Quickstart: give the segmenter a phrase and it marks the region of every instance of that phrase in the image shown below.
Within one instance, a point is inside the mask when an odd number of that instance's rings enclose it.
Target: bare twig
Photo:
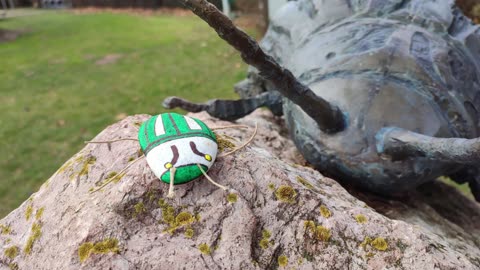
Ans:
[[[255,40],[236,27],[233,22],[213,5],[204,0],[178,0],[209,24],[218,34],[219,36],[240,52],[243,60],[259,70],[262,77],[272,82],[278,91],[284,96],[299,106],[311,117],[316,121],[320,129],[325,132],[332,133],[340,131],[344,129],[346,125],[346,120],[344,115],[339,108],[318,96],[310,89],[298,81],[289,70],[282,67],[270,56],[263,51]]]

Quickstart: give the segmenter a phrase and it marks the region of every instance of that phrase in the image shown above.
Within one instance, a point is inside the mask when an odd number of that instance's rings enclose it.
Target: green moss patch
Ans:
[[[81,169],[78,174],[78,176],[80,176],[87,175],[89,170],[89,166],[94,164],[96,161],[96,157],[92,156],[91,156],[84,160],[84,161],[82,165]]]
[[[270,237],[271,239],[271,232],[265,229],[263,230],[262,231],[262,237],[259,243],[259,246],[263,249],[267,249],[271,244]]]
[[[35,218],[36,220],[40,220],[42,217],[45,209],[46,208],[42,207],[36,211]]]
[[[4,251],[4,254],[7,258],[12,259],[13,259],[18,256],[19,250],[17,246],[13,246],[8,248]]]
[[[331,237],[331,230],[321,225],[316,225],[314,221],[310,220],[306,220],[308,221],[304,221],[304,225],[306,233],[310,235],[313,239],[318,240],[324,242],[329,242],[329,241]]]
[[[388,245],[387,241],[383,238],[381,237],[377,237],[371,242],[371,246],[380,251],[386,251],[388,249]]]
[[[25,217],[27,221],[31,218],[33,211],[33,205],[31,204],[29,204],[26,209],[25,216]]]
[[[330,240],[331,234],[330,230],[323,226],[319,225],[316,227],[315,236],[318,240],[325,242],[327,242]]]
[[[284,255],[282,255],[278,257],[278,265],[281,267],[286,267],[288,264],[288,257]]]
[[[368,219],[363,215],[361,214],[359,214],[355,216],[355,219],[357,223],[362,224],[367,223]]]
[[[143,202],[140,202],[134,205],[134,211],[135,211],[133,215],[134,218],[143,213],[147,211],[146,210],[145,206]]]
[[[78,250],[78,254],[80,262],[84,262],[85,261],[93,254],[102,254],[113,253],[117,254],[119,253],[118,240],[114,238],[108,238],[104,240],[99,242],[94,243],[90,242],[83,243],[79,248]]]
[[[368,235],[360,245],[365,251],[368,245],[379,251],[386,251],[388,248],[388,243],[384,238],[380,237],[378,237],[372,240]]]
[[[176,215],[177,210],[172,206],[167,203],[161,198],[158,203],[162,211],[162,222],[167,224],[170,226],[165,230],[171,234],[172,234],[178,229],[185,226],[189,229],[191,224],[195,223],[195,222],[200,220],[200,216],[198,214],[194,216],[193,214],[187,211],[183,211],[177,214]]]
[[[228,202],[233,203],[237,202],[238,196],[236,194],[232,193],[231,193],[227,195],[227,200]]]
[[[191,238],[193,237],[195,232],[194,231],[192,228],[188,228],[186,229],[184,234],[186,238]]]
[[[325,218],[328,218],[332,216],[330,215],[332,215],[330,211],[325,205],[321,205],[319,210],[320,210],[321,215]]]
[[[209,255],[211,254],[211,250],[209,245],[205,243],[201,243],[203,244],[200,244],[198,248],[202,254]]]
[[[180,212],[175,218],[175,225],[180,226],[187,225],[192,223],[195,222],[195,219],[191,213],[187,212]]]
[[[290,186],[286,185],[282,185],[275,191],[275,195],[277,199],[283,202],[289,203],[291,204],[295,203],[297,195],[297,192]]]
[[[40,238],[42,233],[41,231],[42,225],[39,223],[36,222],[32,224],[31,233],[24,248],[24,251],[27,255],[31,253],[34,243]]]
[[[3,235],[7,235],[11,233],[12,231],[11,227],[9,226],[4,225],[0,224],[0,233]]]

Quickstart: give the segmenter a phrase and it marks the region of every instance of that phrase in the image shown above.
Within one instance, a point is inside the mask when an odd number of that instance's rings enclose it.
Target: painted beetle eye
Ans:
[[[205,154],[205,156],[204,156],[207,161],[211,161],[212,159],[212,158],[209,154]]]
[[[166,163],[164,164],[166,165],[164,165],[166,169],[169,169],[173,167],[172,163],[168,162]]]

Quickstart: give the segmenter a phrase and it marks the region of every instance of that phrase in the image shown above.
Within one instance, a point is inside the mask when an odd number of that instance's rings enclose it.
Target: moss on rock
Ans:
[[[318,240],[325,242],[327,242],[329,241],[331,236],[331,230],[323,226],[319,225],[316,227],[315,236]]]
[[[194,235],[194,230],[192,228],[188,228],[186,229],[184,234],[186,238],[192,238]]]
[[[102,241],[94,243],[90,242],[86,242],[81,245],[78,250],[78,254],[80,262],[84,262],[86,260],[93,254],[119,253],[118,240],[114,238],[107,238]]]
[[[45,209],[46,208],[42,207],[36,211],[35,218],[36,220],[40,220],[42,217]]]
[[[11,227],[9,226],[4,225],[0,224],[0,233],[3,235],[7,235],[11,233],[12,231]]]
[[[270,242],[271,232],[265,229],[263,230],[262,231],[262,237],[259,243],[259,245],[262,249],[266,249],[270,246],[271,242],[271,240]]]
[[[289,203],[291,204],[295,203],[297,195],[297,192],[290,186],[286,185],[282,185],[275,191],[275,195],[277,199],[283,202]]]
[[[42,233],[41,231],[42,225],[39,223],[36,222],[32,224],[31,233],[24,248],[24,251],[27,255],[31,253],[34,243],[39,239]]]
[[[332,215],[330,211],[325,205],[321,205],[320,207],[320,211],[321,215],[325,218],[328,218],[332,216],[330,215]]]
[[[377,237],[370,243],[372,247],[380,251],[386,251],[388,249],[388,245],[387,241],[383,238],[381,237]]]
[[[227,200],[228,202],[233,203],[237,202],[238,196],[236,194],[232,193],[231,193],[227,195]]]
[[[8,248],[4,251],[4,254],[7,258],[12,259],[13,259],[18,256],[18,254],[19,250],[17,246],[12,246]]]
[[[210,246],[205,243],[203,243],[198,246],[200,247],[198,247],[201,253],[206,255],[210,255],[211,253],[211,251]]]
[[[29,204],[26,209],[25,216],[25,217],[28,222],[31,217],[33,212],[33,205],[31,204]]]
[[[284,255],[282,255],[278,257],[278,265],[281,267],[286,267],[288,264],[288,257]]]
[[[367,223],[368,219],[363,215],[361,214],[359,214],[355,216],[355,219],[357,223],[362,224]]]

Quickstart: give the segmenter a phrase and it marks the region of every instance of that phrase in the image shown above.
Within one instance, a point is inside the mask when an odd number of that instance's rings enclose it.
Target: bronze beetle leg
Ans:
[[[281,97],[279,94],[271,92],[267,92],[248,99],[232,100],[225,100],[217,99],[211,100],[205,103],[193,103],[178,97],[169,97],[164,100],[163,105],[167,109],[180,108],[190,112],[196,112],[205,111],[214,117],[224,120],[232,121],[243,117],[249,114],[258,108],[264,106],[278,110],[281,106],[282,102]]]

